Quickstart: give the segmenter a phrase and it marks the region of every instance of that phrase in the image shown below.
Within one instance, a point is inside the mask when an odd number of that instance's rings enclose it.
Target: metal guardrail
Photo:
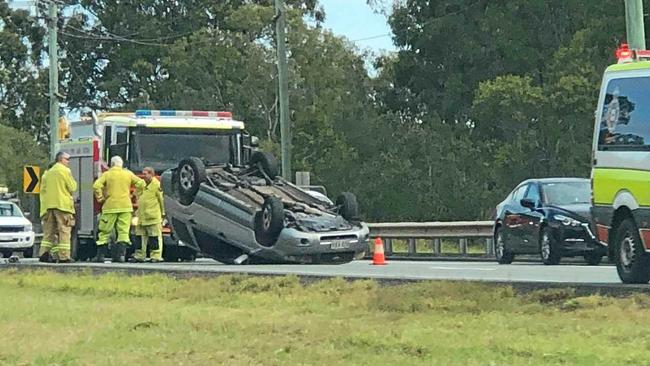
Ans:
[[[397,258],[401,257],[426,259],[431,258],[448,258],[461,257],[492,258],[494,254],[493,227],[494,223],[490,221],[463,221],[459,222],[426,222],[420,223],[412,222],[390,223],[369,223],[371,238],[381,237],[384,242],[385,253],[388,258]]]

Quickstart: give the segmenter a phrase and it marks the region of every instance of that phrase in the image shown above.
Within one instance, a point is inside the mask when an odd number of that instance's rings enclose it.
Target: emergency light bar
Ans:
[[[205,117],[225,119],[232,119],[232,112],[226,111],[188,111],[166,110],[136,110],[135,114],[137,118],[138,117]]]
[[[621,46],[617,49],[615,54],[618,60],[619,64],[623,63],[627,63],[635,61],[647,60],[650,59],[650,50],[633,50],[629,49],[629,44],[621,44]]]

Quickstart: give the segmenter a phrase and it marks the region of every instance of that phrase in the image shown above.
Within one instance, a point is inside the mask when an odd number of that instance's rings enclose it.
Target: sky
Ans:
[[[329,29],[336,35],[344,36],[355,43],[360,49],[369,49],[378,53],[385,51],[396,51],[391,38],[392,33],[385,15],[378,14],[367,4],[367,0],[320,0],[319,3],[323,6],[326,16],[324,24],[324,28]],[[384,0],[384,9],[389,1]]]

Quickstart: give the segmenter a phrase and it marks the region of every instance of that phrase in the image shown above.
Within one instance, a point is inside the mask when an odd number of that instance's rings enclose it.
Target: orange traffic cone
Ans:
[[[373,256],[373,260],[372,264],[375,265],[386,265],[387,263],[385,259],[384,248],[383,242],[381,238],[377,237],[375,240],[375,246]]]

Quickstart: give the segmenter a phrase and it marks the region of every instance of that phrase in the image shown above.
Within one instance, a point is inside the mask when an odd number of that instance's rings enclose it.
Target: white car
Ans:
[[[6,258],[10,257],[15,252],[23,252],[26,257],[31,257],[35,236],[31,222],[25,217],[19,207],[14,203],[6,201],[0,201],[0,253]]]

